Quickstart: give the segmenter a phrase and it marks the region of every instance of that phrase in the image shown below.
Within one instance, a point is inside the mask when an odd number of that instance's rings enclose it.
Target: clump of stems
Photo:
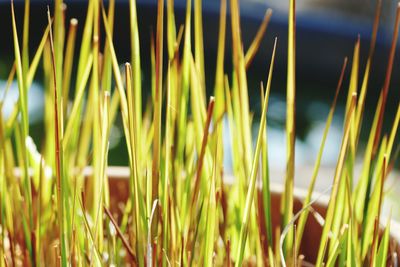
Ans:
[[[321,218],[312,207],[316,200],[313,193],[330,127],[346,74],[345,70],[349,60],[345,57],[315,163],[310,185],[301,210],[294,211],[296,101],[296,76],[296,19],[295,0],[289,0],[287,63],[286,174],[279,208],[273,205],[269,172],[267,123],[269,96],[273,88],[273,70],[279,38],[274,40],[265,88],[261,82],[261,103],[262,109],[257,138],[253,141],[252,128],[253,111],[249,105],[248,70],[261,45],[273,12],[268,9],[253,42],[247,48],[242,45],[239,0],[221,0],[218,43],[215,75],[210,74],[205,62],[203,35],[202,0],[187,0],[185,22],[181,28],[176,26],[173,0],[157,2],[156,32],[151,37],[150,55],[142,55],[136,1],[129,0],[129,23],[125,26],[130,35],[131,62],[121,68],[113,42],[115,10],[115,0],[109,0],[107,6],[101,1],[89,0],[84,24],[77,20],[65,21],[67,9],[62,0],[55,0],[52,12],[47,13],[48,24],[32,59],[29,55],[30,1],[25,0],[21,47],[14,4],[11,0],[12,36],[2,36],[14,40],[14,57],[4,94],[0,98],[0,266],[88,266],[121,266],[127,263],[137,266],[171,266],[175,265],[236,266],[248,265],[295,266],[312,261],[317,266],[385,266],[390,259],[390,217],[385,226],[380,225],[385,182],[397,159],[396,139],[400,118],[399,103],[390,131],[386,134],[383,126],[400,24],[400,6],[397,7],[393,36],[384,83],[381,89],[372,126],[366,131],[369,137],[364,151],[359,146],[365,103],[380,18],[381,0],[377,1],[369,53],[363,73],[360,37],[355,43],[345,108],[343,135],[332,184],[326,214],[322,220],[316,259],[306,259],[302,242],[311,215]],[[130,194],[123,200],[116,188],[112,188],[108,169],[110,137],[115,127],[122,127],[128,156],[129,176],[123,183]],[[43,72],[45,107],[42,147],[38,149],[30,136],[30,122],[28,110],[28,92],[40,68]],[[19,97],[9,118],[3,117],[3,104],[14,78],[18,84]],[[228,156],[232,158],[234,182],[226,183],[224,160]],[[206,81],[210,75],[215,79],[213,95],[207,96]],[[230,8],[231,40],[227,39],[227,8]],[[356,158],[363,153],[361,173],[355,173]],[[142,70],[141,62],[150,56],[151,70]],[[233,67],[230,71],[224,66],[225,58],[232,59]],[[146,87],[153,89],[147,101],[142,101]],[[142,81],[143,71],[151,72],[151,80]],[[232,45],[232,55],[225,55],[226,42]],[[223,145],[226,137],[232,142],[230,148]],[[76,35],[83,26],[81,39]],[[101,32],[105,33],[103,45],[100,36]],[[280,212],[279,216],[272,215],[277,208]]]

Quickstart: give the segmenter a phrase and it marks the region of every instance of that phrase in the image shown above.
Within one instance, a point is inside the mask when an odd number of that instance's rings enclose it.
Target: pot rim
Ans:
[[[108,166],[106,169],[106,174],[109,179],[128,179],[130,175],[130,168],[127,166]],[[316,204],[326,209],[329,203],[330,196],[325,193],[318,191],[314,190],[311,197],[312,200],[315,200],[315,204]],[[390,227],[391,237],[396,240],[400,244],[400,222],[390,218]],[[306,197],[308,192],[307,189],[299,187],[294,187],[293,192],[294,198],[302,202]],[[272,182],[270,184],[270,190],[272,194],[276,194],[281,195],[284,190],[284,186],[282,183]],[[381,214],[380,221],[380,225],[383,229],[387,224],[389,217],[387,214]],[[82,174],[86,177],[93,175],[93,170],[92,166],[87,166],[83,169]],[[22,174],[20,168],[16,167],[14,170],[14,175],[19,178]],[[224,179],[224,183],[228,185],[233,185],[233,178],[228,179]],[[30,168],[29,172],[30,176],[32,174],[32,170]]]
[[[130,174],[130,169],[126,166],[108,166],[106,172],[106,174],[109,179],[118,179],[116,178],[128,179]],[[314,190],[310,199],[315,200],[316,204],[324,208],[328,207],[330,196],[326,193]],[[396,240],[400,243],[400,222],[390,218],[390,227],[391,237]],[[307,189],[299,187],[294,187],[293,194],[294,194],[294,198],[302,202],[306,197],[308,193]],[[270,189],[272,194],[282,194],[284,190],[284,186],[282,183],[272,182],[270,184]],[[389,216],[386,214],[382,214],[380,218],[380,225],[382,228],[386,226],[389,219]],[[89,176],[93,174],[93,170],[91,166],[84,167],[83,173],[85,177]],[[227,179],[223,182],[228,185],[233,185],[233,179]]]

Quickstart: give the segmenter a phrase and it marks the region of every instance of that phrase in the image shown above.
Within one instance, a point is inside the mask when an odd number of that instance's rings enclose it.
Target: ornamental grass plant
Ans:
[[[366,64],[361,64],[360,39],[356,41],[351,59],[344,58],[332,104],[327,118],[309,187],[300,211],[294,212],[295,146],[295,114],[296,93],[296,19],[295,0],[289,0],[288,24],[286,110],[286,172],[280,206],[272,205],[268,156],[267,119],[270,92],[273,87],[275,52],[280,43],[278,35],[274,42],[269,67],[259,88],[248,88],[248,69],[257,53],[273,12],[268,9],[253,42],[247,48],[242,45],[239,0],[220,0],[219,31],[215,75],[206,70],[203,42],[202,0],[187,0],[184,26],[175,24],[174,0],[158,0],[156,26],[152,34],[151,55],[142,55],[138,26],[138,12],[135,0],[129,0],[130,24],[114,27],[115,0],[107,2],[88,0],[85,21],[65,20],[65,6],[61,0],[55,0],[52,10],[44,5],[42,14],[49,20],[33,56],[29,54],[29,34],[31,29],[30,2],[25,0],[23,14],[15,14],[13,0],[10,4],[13,35],[1,37],[14,42],[14,57],[5,92],[0,98],[0,266],[234,266],[363,266],[397,266],[394,254],[397,244],[390,241],[390,220],[382,221],[382,203],[385,196],[384,185],[397,160],[396,138],[400,117],[400,104],[389,132],[384,131],[383,124],[398,37],[400,10],[398,5],[385,79],[376,102],[373,125],[362,125],[382,3],[378,0]],[[330,196],[324,218],[311,208],[315,202],[313,192],[338,97],[342,93],[347,95],[340,148],[335,168],[332,184],[324,193]],[[130,173],[126,183],[129,188],[129,198],[112,210],[109,203],[118,197],[118,191],[110,189],[108,166],[109,139],[118,120],[122,122]],[[38,73],[43,73],[45,106],[43,139],[39,148],[30,136],[29,90]],[[321,235],[316,259],[305,259],[301,245],[307,224],[312,217],[320,218]],[[121,68],[113,42],[113,34],[117,29],[130,36],[130,61]],[[249,105],[249,90],[257,90],[262,108],[259,128],[254,141],[252,123],[255,116]],[[13,80],[18,82],[19,97],[10,116],[3,116],[3,105]],[[230,184],[226,183],[223,158],[227,155],[232,158],[234,179]],[[151,80],[142,80],[142,61],[150,61]],[[215,80],[212,96],[206,95],[206,73]],[[365,149],[359,149],[360,132],[365,130],[368,139]],[[279,210],[280,225],[273,225],[272,210]],[[363,157],[361,172],[355,172],[356,156]],[[343,83],[346,66],[350,69],[349,85]],[[16,16],[23,16],[22,29],[16,26]],[[92,166],[92,175],[86,176],[83,172],[87,166]],[[225,52],[228,41],[233,49],[231,55]],[[224,67],[225,60],[232,60],[232,69]],[[224,139],[229,139],[231,146],[227,148],[223,146]],[[78,26],[83,28],[82,36],[77,38]],[[146,94],[143,88],[151,88],[151,93]]]

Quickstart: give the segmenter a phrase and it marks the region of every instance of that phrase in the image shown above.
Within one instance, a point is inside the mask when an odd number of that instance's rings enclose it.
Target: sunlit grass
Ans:
[[[316,259],[303,258],[306,248],[301,245],[306,235],[310,236],[306,229],[311,217],[322,217],[311,208],[319,200],[312,198],[330,128],[341,89],[346,78],[346,55],[326,122],[308,190],[301,210],[295,213],[294,202],[296,119],[296,87],[296,19],[295,0],[289,1],[287,63],[286,140],[286,173],[280,205],[272,205],[276,192],[271,191],[267,125],[269,94],[274,89],[273,72],[276,52],[280,44],[278,35],[273,44],[265,89],[262,81],[259,101],[262,109],[257,138],[253,141],[252,122],[256,119],[249,103],[248,70],[259,49],[263,51],[262,40],[273,12],[268,8],[253,41],[247,48],[242,45],[239,0],[220,0],[219,31],[215,74],[205,64],[202,0],[187,1],[184,25],[175,25],[174,0],[158,1],[155,32],[151,32],[150,55],[142,55],[136,1],[129,1],[129,22],[120,29],[130,35],[129,42],[131,61],[121,68],[113,42],[115,10],[115,0],[107,3],[89,0],[85,21],[63,20],[68,10],[61,0],[55,0],[53,12],[47,12],[48,23],[33,56],[29,56],[30,8],[30,1],[25,1],[22,34],[18,33],[13,3],[11,3],[12,36],[3,36],[14,42],[14,59],[0,104],[0,266],[122,266],[127,263],[136,266],[234,266],[250,265],[293,266],[312,261],[318,266],[385,266],[390,255],[390,219],[386,222],[381,214],[385,193],[384,186],[397,158],[395,151],[400,115],[399,104],[389,133],[384,133],[383,123],[395,56],[400,20],[400,7],[398,7],[386,74],[377,104],[373,125],[369,128],[362,124],[379,22],[381,4],[378,0],[367,61],[364,69],[360,38],[355,42],[347,93],[342,140],[335,170],[325,217],[320,219],[322,236],[313,236],[318,248]],[[117,188],[110,188],[108,173],[109,141],[118,120],[122,122],[130,174],[122,183],[130,191],[126,201],[122,199]],[[30,136],[28,105],[28,92],[39,71],[43,73],[45,97],[44,132],[42,147],[37,148]],[[19,98],[9,119],[3,118],[3,105],[14,79],[18,83]],[[232,158],[234,181],[226,183],[224,159],[227,155]],[[151,62],[151,79],[142,81],[144,60]],[[365,150],[358,148],[362,129],[369,137]],[[215,78],[212,97],[206,94],[207,77]],[[355,173],[356,156],[363,156],[361,172]],[[153,88],[147,100],[142,101],[144,88]],[[92,166],[92,175],[84,176],[86,166]],[[232,46],[232,55],[224,51],[228,43]],[[233,63],[231,71],[224,65],[228,59]],[[230,147],[223,146],[226,138],[231,143]],[[104,30],[104,45],[100,37]],[[78,36],[80,26],[84,31]]]

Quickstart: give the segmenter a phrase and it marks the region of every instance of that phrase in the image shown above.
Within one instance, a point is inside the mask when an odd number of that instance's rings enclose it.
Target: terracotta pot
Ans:
[[[121,210],[119,206],[121,202],[125,203],[129,196],[129,168],[125,167],[108,167],[107,174],[109,178],[110,192],[110,207],[113,212],[118,214]],[[317,256],[322,229],[321,225],[314,216],[310,213],[308,220],[305,226],[304,233],[300,247],[300,253],[304,255],[307,262],[315,262]],[[398,265],[398,258],[400,254],[400,225],[398,222],[391,220],[391,240],[389,250],[393,252],[388,257],[389,266],[395,266],[396,261]],[[272,221],[274,229],[280,225],[280,203],[283,190],[283,186],[279,184],[271,184],[270,187],[271,191],[272,213]],[[316,212],[324,217],[325,216],[329,199],[329,196],[316,193],[312,196],[319,199],[311,206]],[[293,210],[296,214],[302,207],[302,200],[306,197],[307,191],[302,189],[294,188],[294,203]],[[381,221],[384,226],[388,220],[383,215]],[[89,168],[85,170],[85,175],[91,175],[91,169]]]

